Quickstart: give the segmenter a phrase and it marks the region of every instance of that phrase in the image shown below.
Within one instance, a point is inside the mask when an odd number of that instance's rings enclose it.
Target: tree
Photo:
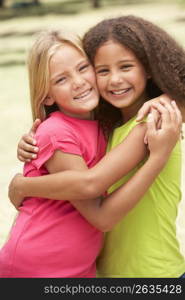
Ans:
[[[36,5],[40,5],[40,1],[38,0],[33,0],[29,2],[33,4]],[[0,0],[0,8],[3,8],[5,5],[6,0]],[[21,1],[23,2],[19,2],[25,4],[28,2]]]
[[[0,0],[0,8],[4,7],[5,1],[6,0]]]
[[[100,0],[91,0],[93,8],[99,8],[100,6]]]
[[[38,0],[34,0],[32,1],[35,5],[39,5],[40,3],[40,1]]]

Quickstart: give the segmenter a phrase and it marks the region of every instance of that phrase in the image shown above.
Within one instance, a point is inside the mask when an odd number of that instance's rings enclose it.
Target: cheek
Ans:
[[[145,72],[144,71],[142,72],[143,71],[139,72],[133,77],[135,82],[137,86],[141,88],[145,88],[147,83],[147,76]]]
[[[87,74],[86,79],[87,77],[88,82],[90,83],[94,86],[96,86],[96,78],[94,72],[89,72],[91,73]]]
[[[100,93],[100,94],[105,92],[106,82],[104,78],[97,77],[97,86]]]
[[[64,86],[62,86],[56,89],[55,91],[55,95],[56,99],[60,99],[62,101],[66,99],[66,97],[70,97],[72,92],[72,88],[70,86],[66,85]]]
[[[84,73],[84,77],[87,81],[93,85],[96,85],[96,77],[93,67],[92,67],[87,71],[89,72]]]

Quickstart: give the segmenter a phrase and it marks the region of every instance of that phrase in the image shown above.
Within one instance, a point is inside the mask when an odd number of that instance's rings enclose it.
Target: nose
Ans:
[[[75,74],[73,77],[73,86],[75,90],[79,89],[79,88],[83,87],[84,83],[85,85],[85,80],[82,75],[78,73],[79,74]]]
[[[116,71],[115,71],[111,73],[110,78],[110,83],[113,85],[117,85],[123,82],[122,74],[120,72]]]

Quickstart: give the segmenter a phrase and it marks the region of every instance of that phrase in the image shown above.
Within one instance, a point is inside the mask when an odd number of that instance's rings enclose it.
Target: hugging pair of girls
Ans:
[[[77,37],[59,30],[42,32],[36,40],[30,52],[28,60],[31,105],[34,119],[38,118],[42,121],[37,129],[34,139],[28,134],[22,138],[18,150],[20,160],[25,160],[24,175],[16,175],[11,182],[9,189],[10,200],[20,209],[16,222],[11,231],[9,239],[0,251],[0,277],[95,277],[97,272],[99,277],[179,277],[184,273],[185,263],[176,235],[176,224],[177,208],[181,198],[181,147],[179,138],[182,120],[184,116],[185,76],[185,52],[165,31],[146,20],[133,16],[124,16],[102,21],[88,31],[81,42]],[[150,111],[148,118],[140,122],[135,118],[140,110],[140,119]],[[34,159],[30,159],[35,148],[35,138],[39,151]],[[165,92],[175,101],[166,96],[159,97]]]

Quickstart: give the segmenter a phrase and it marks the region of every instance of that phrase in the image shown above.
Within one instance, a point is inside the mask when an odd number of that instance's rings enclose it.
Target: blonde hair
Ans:
[[[49,91],[50,81],[49,64],[51,58],[54,54],[60,47],[66,43],[73,46],[81,52],[85,57],[86,55],[83,49],[80,37],[76,35],[69,32],[56,29],[57,30],[49,30],[41,31],[38,35],[34,43],[29,52],[28,59],[27,63],[28,63],[29,82],[30,90],[30,98],[32,111],[33,121],[37,118],[44,120],[47,116],[47,111],[44,101],[48,95]],[[55,109],[56,111],[56,106],[54,103]]]

